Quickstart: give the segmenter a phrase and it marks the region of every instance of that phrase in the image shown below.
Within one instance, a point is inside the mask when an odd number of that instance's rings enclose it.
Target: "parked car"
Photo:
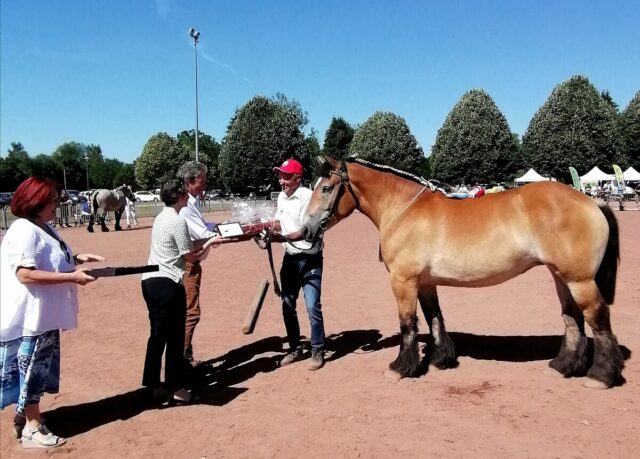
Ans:
[[[133,193],[136,200],[136,201],[147,202],[158,202],[161,198],[156,194],[150,191],[137,191]]]
[[[224,193],[222,190],[218,189],[215,189],[207,191],[205,195],[206,199],[218,199],[224,197]]]
[[[8,192],[1,192],[0,195],[0,206],[6,206],[10,205],[12,197],[12,193]]]

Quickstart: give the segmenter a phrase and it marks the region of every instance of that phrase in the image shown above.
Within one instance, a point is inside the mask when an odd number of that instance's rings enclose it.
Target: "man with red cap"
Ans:
[[[321,303],[321,286],[323,265],[322,240],[312,244],[303,240],[302,233],[302,219],[312,195],[312,190],[301,185],[303,166],[294,159],[288,159],[273,169],[278,175],[282,191],[278,195],[274,239],[284,242],[285,252],[280,273],[281,282],[283,317],[289,345],[289,351],[281,361],[282,366],[291,364],[305,358],[300,339],[300,328],[296,310],[296,302],[301,288],[304,293],[305,303],[310,323],[311,335],[311,357],[308,363],[308,369],[316,370],[324,366],[324,346],[325,336]]]

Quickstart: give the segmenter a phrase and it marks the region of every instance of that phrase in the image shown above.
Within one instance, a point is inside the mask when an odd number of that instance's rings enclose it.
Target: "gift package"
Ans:
[[[240,235],[250,236],[255,235],[264,230],[272,227],[276,210],[275,203],[271,201],[237,201],[233,204],[229,221],[218,225],[219,230],[223,236],[227,237],[242,236]]]

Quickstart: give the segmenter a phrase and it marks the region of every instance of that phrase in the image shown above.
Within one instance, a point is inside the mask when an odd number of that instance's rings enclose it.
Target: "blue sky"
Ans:
[[[470,89],[485,89],[505,116],[512,130],[520,135],[556,85],[576,74],[585,74],[599,90],[607,90],[623,110],[640,87],[640,1],[576,1],[546,0],[528,1],[426,1],[182,0],[7,0],[0,3],[0,142],[3,157],[12,142],[20,142],[32,156],[51,153],[67,140],[100,145],[104,156],[130,162],[137,158],[151,135],[163,131],[172,135],[195,126],[194,49],[188,30],[192,25],[202,32],[198,48],[199,129],[220,141],[235,110],[257,95],[274,96],[277,92],[298,101],[322,140],[333,116],[340,116],[353,125],[361,124],[376,111],[389,111],[403,117],[428,155],[438,130],[457,101]]]

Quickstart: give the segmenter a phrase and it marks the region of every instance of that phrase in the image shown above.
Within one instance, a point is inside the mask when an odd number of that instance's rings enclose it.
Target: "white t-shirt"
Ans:
[[[75,269],[71,248],[67,248],[70,260],[68,263],[59,241],[28,220],[19,218],[8,228],[0,247],[0,341],[5,342],[24,336],[36,336],[48,331],[59,329],[72,329],[77,327],[78,302],[77,287],[76,283],[44,284],[22,284],[15,275],[19,267],[34,268],[38,270],[54,272],[67,272]]]
[[[290,197],[283,190],[278,196],[278,202],[275,217],[280,223],[281,229],[281,234],[286,235],[298,231],[302,228],[302,223],[303,217],[312,196],[312,191],[307,187],[299,186]],[[293,243],[284,242],[283,246],[286,252],[292,255],[301,253],[305,250],[311,249],[312,243],[301,240]],[[322,250],[323,242],[319,240],[320,247],[318,248]]]

